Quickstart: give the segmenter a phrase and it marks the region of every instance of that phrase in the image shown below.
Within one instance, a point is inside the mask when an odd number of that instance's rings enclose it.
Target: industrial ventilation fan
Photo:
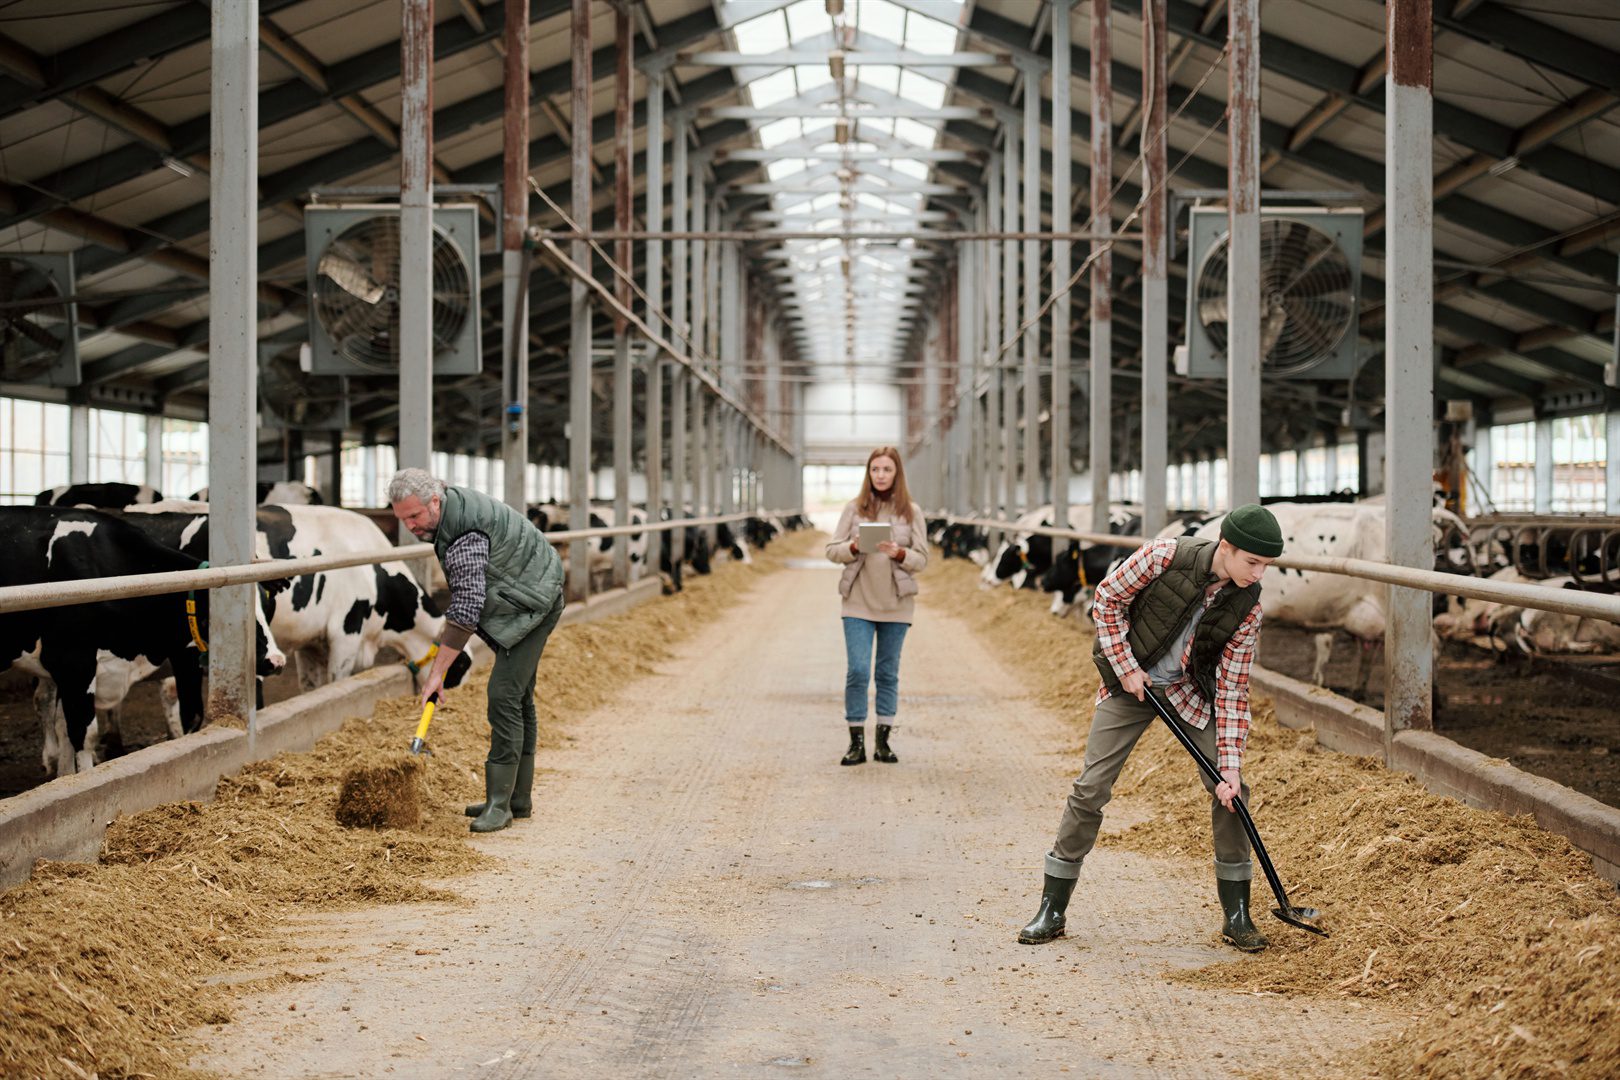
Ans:
[[[398,206],[311,205],[305,216],[307,273],[310,302],[311,372],[317,375],[397,376],[399,364],[401,234]],[[439,375],[477,374],[483,368],[479,321],[478,214],[473,205],[435,206],[431,264],[433,369]]]
[[[1262,209],[1260,224],[1260,341],[1262,376],[1305,379],[1349,379],[1358,369],[1358,325],[1363,214],[1359,209],[1279,207]],[[1194,378],[1227,376],[1229,219],[1225,207],[1195,207],[1190,211],[1185,365],[1178,355],[1177,370]]]
[[[71,300],[75,288],[71,254],[6,254],[0,254],[0,382],[45,384],[60,387],[77,386],[81,381],[76,322],[76,304]]]
[[[303,430],[343,431],[349,424],[348,379],[342,376],[316,375],[305,369],[313,355],[308,345],[298,346],[267,344],[260,346],[258,393],[264,426]]]

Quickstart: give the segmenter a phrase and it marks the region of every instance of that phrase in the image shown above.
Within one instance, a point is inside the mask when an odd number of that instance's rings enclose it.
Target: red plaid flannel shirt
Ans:
[[[1137,594],[1169,568],[1177,546],[1175,538],[1153,540],[1133,553],[1119,568],[1097,585],[1092,615],[1104,655],[1120,678],[1142,669],[1127,642],[1129,605]],[[1216,695],[1213,707],[1217,738],[1218,769],[1240,769],[1251,719],[1249,700],[1249,676],[1255,655],[1262,614],[1257,604],[1234,634],[1223,651],[1216,677]],[[1212,704],[1206,700],[1186,673],[1164,692],[1186,723],[1203,730],[1211,719]],[[1098,703],[1111,695],[1106,685],[1099,689]],[[1185,668],[1191,649],[1191,638],[1181,660]],[[1206,609],[1213,602],[1214,593],[1205,597]]]

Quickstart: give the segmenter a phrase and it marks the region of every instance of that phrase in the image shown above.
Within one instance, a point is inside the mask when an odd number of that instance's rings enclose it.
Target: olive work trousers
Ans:
[[[1057,878],[1078,878],[1083,859],[1092,850],[1115,783],[1138,739],[1158,718],[1151,705],[1125,693],[1116,693],[1097,704],[1087,741],[1083,770],[1069,794],[1052,851],[1045,861],[1045,872]],[[1211,813],[1216,879],[1247,882],[1253,875],[1249,841],[1238,815],[1222,806],[1213,795],[1215,786],[1189,758],[1188,762],[1211,795]],[[1182,730],[1212,762],[1217,760],[1215,724],[1213,720],[1203,729],[1194,728],[1177,718]],[[1248,803],[1249,786],[1242,784],[1241,797]],[[1176,709],[1161,697],[1173,716]]]
[[[560,595],[544,620],[531,632],[510,649],[493,646],[495,660],[487,687],[488,719],[491,729],[491,741],[487,761],[492,764],[516,764],[521,756],[534,754],[537,740],[537,716],[534,697],[538,665],[548,638],[556,626],[564,608],[564,600]]]

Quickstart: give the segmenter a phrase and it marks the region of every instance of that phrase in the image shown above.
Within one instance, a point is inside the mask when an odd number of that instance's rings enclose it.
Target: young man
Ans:
[[[490,832],[510,826],[514,817],[530,817],[537,724],[534,694],[538,664],[545,644],[564,610],[563,567],[556,552],[524,515],[477,491],[448,485],[420,468],[398,470],[388,485],[387,495],[396,517],[420,540],[433,542],[452,594],[440,646],[421,688],[421,702],[442,689],[445,674],[475,631],[494,649],[495,661],[487,689],[491,743],[486,762],[486,801],[466,807],[472,832]]]
[[[1145,697],[1158,694],[1197,746],[1216,763],[1223,780],[1217,785],[1203,778],[1210,791],[1217,891],[1224,911],[1222,939],[1243,951],[1261,951],[1267,944],[1248,914],[1252,871],[1249,842],[1233,805],[1233,796],[1250,797],[1240,773],[1250,719],[1249,678],[1262,617],[1259,578],[1284,547],[1276,517],[1254,503],[1235,509],[1222,521],[1219,541],[1187,537],[1154,540],[1142,547],[1097,586],[1093,615],[1097,630],[1093,658],[1102,677],[1081,776],[1074,782],[1052,851],[1046,856],[1043,894],[1037,916],[1018,934],[1019,943],[1041,944],[1064,936],[1066,910],[1084,859],[1094,845],[1111,790],[1133,747],[1157,715]]]

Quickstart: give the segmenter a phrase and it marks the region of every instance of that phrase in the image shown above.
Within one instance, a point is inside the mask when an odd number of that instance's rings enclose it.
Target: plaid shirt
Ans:
[[[461,647],[477,628],[485,602],[487,569],[491,550],[488,536],[479,531],[470,531],[457,538],[446,550],[442,565],[452,597],[446,615],[447,623],[465,631],[465,635],[453,634],[449,625],[444,635],[445,642],[453,644],[454,637],[461,637]]]
[[[1142,669],[1127,642],[1129,607],[1135,596],[1170,567],[1177,545],[1175,538],[1153,540],[1136,551],[1097,586],[1092,615],[1104,655],[1120,678]],[[1249,675],[1254,660],[1262,614],[1259,604],[1254,607],[1225,646],[1216,676],[1216,696],[1212,707],[1216,724],[1218,769],[1240,769],[1251,719],[1249,703]],[[1186,672],[1164,692],[1185,722],[1200,730],[1208,726],[1212,709]],[[1193,644],[1190,638],[1181,660],[1185,669]],[[1099,689],[1098,703],[1111,695],[1106,685]],[[1205,610],[1214,601],[1214,592],[1205,597]]]

